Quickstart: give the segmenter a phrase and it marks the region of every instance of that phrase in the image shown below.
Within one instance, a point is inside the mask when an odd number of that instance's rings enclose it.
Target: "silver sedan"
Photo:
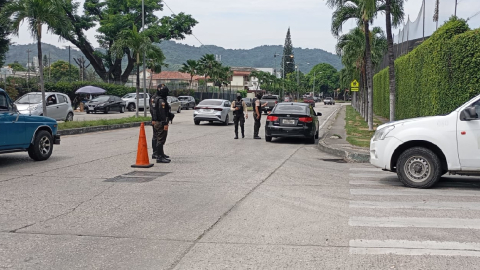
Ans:
[[[233,112],[230,107],[231,106],[231,102],[227,100],[219,99],[207,99],[202,101],[195,107],[194,115],[194,121],[195,125],[199,125],[201,121],[207,121],[211,123],[214,122],[220,122],[227,125],[233,121]]]

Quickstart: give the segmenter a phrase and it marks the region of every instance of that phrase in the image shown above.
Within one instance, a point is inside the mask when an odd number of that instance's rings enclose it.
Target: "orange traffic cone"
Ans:
[[[155,165],[149,163],[149,159],[147,145],[145,131],[144,124],[142,121],[140,128],[140,133],[139,137],[137,155],[136,164],[135,164],[130,167],[137,168],[149,168]]]

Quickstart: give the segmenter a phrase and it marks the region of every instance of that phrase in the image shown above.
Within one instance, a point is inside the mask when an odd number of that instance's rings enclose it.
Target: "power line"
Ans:
[[[480,11],[476,13],[475,14],[468,18],[467,17],[467,21],[480,14]]]
[[[192,33],[192,35],[201,45],[206,47],[209,52],[212,53],[197,37]],[[171,9],[165,1],[163,1],[163,2],[171,12],[173,15],[177,16],[175,12]]]

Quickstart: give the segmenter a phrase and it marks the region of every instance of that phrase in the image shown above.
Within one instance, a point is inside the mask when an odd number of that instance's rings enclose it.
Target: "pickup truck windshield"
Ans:
[[[40,93],[31,93],[21,97],[16,103],[19,104],[36,104],[41,103],[42,97]]]

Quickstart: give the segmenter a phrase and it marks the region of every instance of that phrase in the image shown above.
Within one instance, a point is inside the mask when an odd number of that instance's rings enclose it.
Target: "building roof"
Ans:
[[[233,71],[233,76],[248,76],[252,73],[249,71]]]
[[[190,81],[191,77],[190,74],[177,71],[163,71],[159,73],[153,73],[152,78],[154,80],[181,80]],[[204,78],[204,77],[196,75],[193,78],[193,80],[196,80]]]

